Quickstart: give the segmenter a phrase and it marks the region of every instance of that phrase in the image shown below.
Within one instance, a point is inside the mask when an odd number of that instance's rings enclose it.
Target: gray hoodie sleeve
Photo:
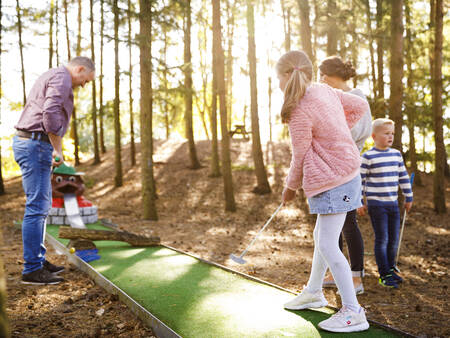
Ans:
[[[356,124],[351,130],[351,135],[361,153],[365,142],[367,138],[371,135],[372,129],[372,117],[370,109],[366,112],[363,116]],[[366,97],[360,89],[355,88],[348,92],[350,93],[359,96],[363,98],[367,101]]]

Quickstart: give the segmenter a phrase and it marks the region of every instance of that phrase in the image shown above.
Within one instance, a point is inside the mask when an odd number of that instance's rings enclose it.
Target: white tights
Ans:
[[[314,250],[313,259],[310,277],[307,286],[308,291],[314,293],[322,290],[322,284],[328,267],[329,267],[338,288],[342,300],[342,304],[348,307],[354,311],[358,311],[360,307],[356,297],[352,279],[351,269],[347,260],[339,248],[338,242],[344,223],[346,217],[346,213],[339,213],[335,214],[318,214],[316,224],[314,231]]]

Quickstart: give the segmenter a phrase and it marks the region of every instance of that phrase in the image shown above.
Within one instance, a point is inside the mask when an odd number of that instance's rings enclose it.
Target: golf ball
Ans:
[[[69,251],[71,254],[75,253],[75,251],[76,251],[74,247],[71,247]]]

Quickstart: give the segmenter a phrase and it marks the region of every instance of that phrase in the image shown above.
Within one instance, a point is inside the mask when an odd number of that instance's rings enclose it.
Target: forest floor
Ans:
[[[239,266],[229,260],[230,253],[240,254],[279,204],[284,181],[290,162],[290,151],[288,142],[276,142],[264,151],[272,194],[256,195],[251,192],[256,182],[251,154],[251,142],[233,140],[231,145],[233,168],[234,190],[237,212],[224,212],[223,179],[209,177],[210,143],[206,141],[197,141],[197,152],[203,167],[198,170],[190,170],[187,144],[180,141],[155,141],[155,175],[158,197],[157,204],[159,221],[141,221],[141,184],[139,158],[136,167],[130,167],[129,146],[123,149],[124,186],[114,189],[114,150],[105,154],[100,165],[92,166],[90,160],[77,169],[85,172],[86,197],[99,206],[99,217],[108,219],[129,231],[160,236],[163,243],[235,269],[294,291],[300,291],[308,278],[312,261],[314,216],[309,215],[306,204],[299,197],[280,212],[246,256],[248,264]],[[71,267],[62,256],[58,256],[50,249],[49,260],[66,265],[65,282],[57,286],[31,287],[20,284],[20,272],[23,264],[20,231],[12,222],[22,219],[24,200],[20,177],[6,180],[7,195],[0,196],[1,225],[5,242],[0,248],[5,265],[8,293],[7,311],[13,336],[98,336],[149,337],[153,334],[119,301],[94,284],[88,276]],[[373,232],[368,217],[358,218],[365,244],[365,293],[357,298],[366,309],[368,318],[422,337],[450,337],[448,294],[450,218],[446,215],[436,215],[433,210],[432,175],[421,174],[424,186],[414,186],[415,202],[406,222],[399,266],[405,281],[397,291],[378,286],[378,275],[373,250]],[[339,306],[341,300],[334,289],[325,289],[326,298],[332,306]],[[450,183],[447,179],[446,201],[450,201]]]

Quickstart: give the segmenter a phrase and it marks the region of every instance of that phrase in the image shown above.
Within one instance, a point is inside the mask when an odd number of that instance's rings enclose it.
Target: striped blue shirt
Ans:
[[[410,180],[403,161],[401,154],[398,150],[390,148],[381,150],[374,147],[362,155],[361,173],[362,183],[362,196],[367,198],[367,205],[397,205],[398,195],[398,185],[401,188],[407,202],[412,202],[413,196]]]

